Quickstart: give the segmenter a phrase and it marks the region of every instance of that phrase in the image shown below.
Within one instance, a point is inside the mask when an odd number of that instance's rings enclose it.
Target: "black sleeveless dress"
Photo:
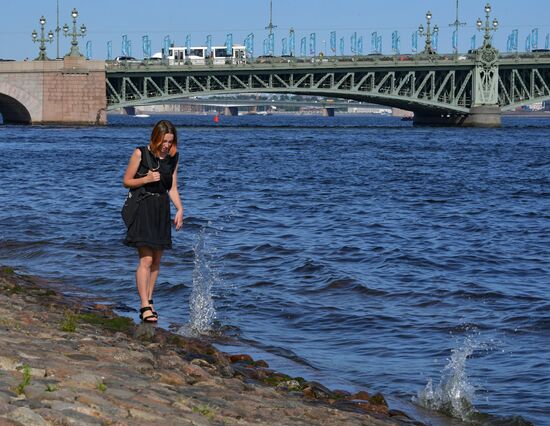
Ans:
[[[153,169],[158,169],[160,173],[160,181],[147,184],[143,186],[147,192],[147,197],[140,201],[136,217],[134,221],[128,229],[124,244],[131,247],[149,247],[155,250],[168,249],[172,248],[171,228],[170,200],[168,192],[172,186],[173,172],[178,162],[179,156],[178,152],[173,158],[168,155],[163,159],[158,158],[149,152],[151,159]],[[149,169],[147,165],[146,154],[147,147],[138,147],[142,155],[140,164],[137,172],[135,178],[139,178],[145,176]]]

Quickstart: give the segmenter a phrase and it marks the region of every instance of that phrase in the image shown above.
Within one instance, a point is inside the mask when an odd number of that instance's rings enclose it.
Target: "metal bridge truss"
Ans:
[[[225,71],[217,70],[205,70],[150,72],[107,73],[107,87],[108,109],[164,102],[187,97],[216,95],[236,93],[287,93],[320,96],[327,96],[380,104],[414,110],[449,111],[464,113],[468,111],[471,101],[472,68],[465,67],[460,69],[401,69],[376,68],[366,69],[249,69],[245,70],[231,69]]]
[[[515,109],[520,106],[550,99],[550,64],[533,64],[529,66],[525,65],[501,65],[499,68],[499,105],[503,111]]]
[[[467,114],[472,106],[472,97],[475,75],[475,61],[469,61],[439,61],[423,65],[415,63],[365,67],[344,67],[338,64],[300,68],[296,66],[280,67],[222,67],[215,69],[204,67],[177,69],[170,67],[154,70],[107,70],[107,89],[108,109],[157,103],[165,103],[189,97],[244,93],[285,93],[342,98],[374,103],[432,114]],[[501,64],[498,70],[498,103],[503,110],[515,108],[520,105],[550,98],[550,62],[542,64]]]

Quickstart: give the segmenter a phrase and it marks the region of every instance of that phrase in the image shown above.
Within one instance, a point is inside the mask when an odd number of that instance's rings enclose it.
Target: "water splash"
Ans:
[[[419,392],[416,398],[414,398],[415,402],[426,408],[444,413],[453,417],[461,419],[465,421],[472,417],[476,412],[472,403],[475,391],[475,388],[469,383],[466,371],[466,361],[481,345],[471,336],[466,336],[464,341],[458,348],[452,349],[450,358],[447,364],[442,371],[440,382],[434,387],[431,377],[424,389]]]
[[[207,334],[211,332],[216,313],[212,296],[212,289],[215,283],[219,281],[217,274],[211,263],[211,254],[206,248],[206,229],[204,226],[198,233],[194,248],[194,259],[193,284],[189,302],[190,320],[188,330],[193,334]]]

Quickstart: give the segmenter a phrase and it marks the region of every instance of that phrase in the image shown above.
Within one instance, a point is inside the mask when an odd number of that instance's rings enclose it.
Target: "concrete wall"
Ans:
[[[57,61],[40,61],[4,62],[0,63],[0,112],[3,116],[5,122],[40,124],[81,124],[85,125],[106,123],[106,89],[105,66],[104,61],[88,61],[83,58],[67,58]]]

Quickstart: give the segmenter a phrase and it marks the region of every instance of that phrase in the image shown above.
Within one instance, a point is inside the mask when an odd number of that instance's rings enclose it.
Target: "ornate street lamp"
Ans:
[[[479,17],[476,24],[479,31],[484,30],[484,39],[482,48],[486,48],[491,47],[491,31],[496,31],[499,25],[498,19],[494,18],[491,27],[490,18],[491,7],[488,2],[485,7],[486,16],[485,27],[483,27],[483,22]]]
[[[437,25],[434,26],[432,31],[431,24],[432,15],[429,10],[426,14],[426,22],[427,20],[426,32],[424,32],[424,28],[422,24],[419,26],[418,31],[419,35],[425,37],[426,39],[425,43],[425,47],[422,53],[428,55],[433,55],[437,53],[432,47],[432,36],[438,33],[439,29]]]
[[[86,27],[83,23],[80,28],[80,33],[78,32],[76,24],[76,20],[78,16],[78,12],[75,7],[71,13],[73,20],[73,26],[72,31],[73,32],[69,33],[69,27],[66,23],[63,28],[64,35],[68,37],[72,37],[71,46],[71,50],[67,56],[72,57],[80,57],[84,56],[79,52],[78,46],[78,42],[77,37],[84,37],[86,31]]]
[[[33,29],[32,36],[33,42],[40,42],[39,55],[35,60],[39,60],[44,61],[49,59],[46,54],[46,42],[50,43],[53,41],[54,35],[52,31],[49,31],[46,38],[45,29],[46,20],[43,15],[39,21],[41,28],[40,34],[42,35],[38,39],[38,33]]]

